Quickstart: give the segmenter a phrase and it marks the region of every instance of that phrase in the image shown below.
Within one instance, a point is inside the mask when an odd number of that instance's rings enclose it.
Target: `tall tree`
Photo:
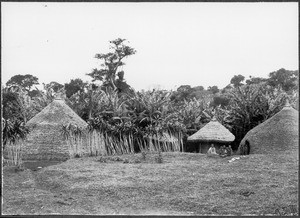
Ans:
[[[298,70],[294,71],[287,70],[283,68],[282,68],[278,70],[270,73],[269,75],[268,84],[274,87],[282,88],[283,90],[287,92],[297,88],[298,84],[297,84],[299,77],[299,72]]]
[[[34,116],[37,112],[35,109],[34,102],[29,96],[27,92],[24,88],[21,89],[13,87],[7,87],[3,89],[2,88],[3,106],[3,117],[4,119],[17,120],[21,121],[26,123],[26,122]]]
[[[68,83],[65,83],[64,87],[65,87],[66,92],[66,96],[69,98],[74,94],[78,92],[78,91],[83,92],[85,87],[86,87],[87,83],[82,81],[82,80],[78,78],[76,79],[70,79],[72,80]]]
[[[204,90],[204,87],[202,86],[196,86],[192,88],[194,90],[192,91],[198,92],[196,91],[200,91],[200,92]]]
[[[115,84],[117,88],[118,93],[129,93],[127,92],[132,91],[130,85],[127,84],[124,78],[124,71],[119,71],[117,75],[119,77],[116,80]]]
[[[118,38],[118,39],[110,41],[111,46],[110,47],[111,52],[105,53],[100,53],[95,55],[95,59],[96,58],[103,61],[101,65],[101,69],[93,69],[92,73],[86,74],[92,77],[94,81],[98,80],[103,82],[103,87],[110,87],[114,90],[116,90],[121,87],[116,86],[122,82],[121,85],[124,85],[124,72],[120,71],[119,68],[124,65],[125,65],[124,59],[136,53],[136,50],[125,44],[126,39],[124,39]],[[119,80],[118,84],[116,82],[117,78]]]
[[[90,83],[86,88],[81,91],[78,91],[69,97],[68,101],[67,101],[70,107],[82,118],[87,121],[87,120],[92,118],[93,116],[94,118],[95,113],[98,109],[100,102],[101,97],[105,92],[99,87],[92,83]]]
[[[12,92],[7,89],[2,89],[2,113],[3,113],[2,115],[4,119],[9,119],[18,118],[20,113],[19,110],[19,102],[18,95],[16,92]]]
[[[228,85],[224,87],[221,91],[222,95],[223,94],[227,92],[233,88],[231,84],[228,84]]]
[[[53,81],[48,84],[45,84],[45,88],[47,89],[52,88],[53,91],[56,92],[57,92],[63,88],[64,88],[64,85],[61,84],[57,82]]]
[[[214,96],[212,102],[211,100],[210,106],[214,108],[220,105],[222,107],[224,107],[228,105],[230,100],[230,99],[227,98],[226,95],[216,95],[218,96]]]
[[[178,102],[183,102],[185,100],[191,99],[191,97],[192,89],[190,85],[182,85],[176,89],[178,90],[174,92],[173,91],[171,98],[171,100],[177,103]]]
[[[38,78],[32,75],[28,74],[24,75],[16,75],[10,78],[10,79],[6,84],[6,86],[11,87],[15,86],[19,86],[23,87],[26,91],[30,91],[31,87],[34,85],[35,85],[39,84],[38,79]]]
[[[234,87],[238,87],[244,84],[241,83],[243,82],[245,78],[244,76],[239,74],[240,75],[236,75],[231,79],[230,83],[233,84]]]
[[[214,94],[218,93],[219,91],[218,87],[216,86],[211,86],[213,87],[209,86],[207,90],[213,93]]]
[[[258,84],[262,82],[266,82],[268,80],[266,78],[256,77],[254,77],[250,76],[250,78],[246,80],[246,84],[249,85],[254,84]]]

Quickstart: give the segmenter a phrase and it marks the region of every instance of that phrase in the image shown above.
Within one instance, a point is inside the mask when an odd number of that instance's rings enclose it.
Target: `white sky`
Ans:
[[[283,68],[290,70],[298,70],[298,3],[292,3],[119,3],[28,3],[19,2],[15,3],[1,2],[2,43],[2,61],[1,68],[3,85],[15,74],[31,74],[38,77],[40,83],[47,83],[55,81],[63,84],[71,79],[80,78],[86,81],[91,81],[90,77],[84,74],[90,73],[93,68],[99,67],[99,61],[94,58],[94,54],[108,52],[109,41],[121,37],[129,40],[129,45],[137,50],[136,54],[127,59],[124,68],[126,82],[137,90],[155,87],[174,89],[181,85],[202,86],[206,87],[216,85],[220,88],[225,87],[234,75],[241,74],[246,77],[253,76],[267,77],[270,72]]]

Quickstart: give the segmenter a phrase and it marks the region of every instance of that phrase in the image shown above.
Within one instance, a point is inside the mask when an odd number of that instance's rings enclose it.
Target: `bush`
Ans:
[[[9,165],[20,167],[21,167],[23,163],[22,160],[22,153],[23,143],[26,138],[27,134],[29,133],[29,129],[25,126],[24,122],[18,120],[10,121],[9,119],[5,120],[6,119],[2,118],[2,128],[3,150],[5,155],[7,156]]]
[[[2,132],[3,146],[3,150],[7,144],[14,144],[25,139],[26,139],[27,134],[29,133],[29,129],[26,127],[24,122],[18,120],[10,121],[12,120],[2,118]]]

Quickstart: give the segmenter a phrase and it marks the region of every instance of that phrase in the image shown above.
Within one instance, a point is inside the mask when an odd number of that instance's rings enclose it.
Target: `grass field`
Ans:
[[[96,157],[77,158],[55,165],[48,166],[37,171],[27,169],[16,173],[10,167],[3,167],[3,214],[106,214],[189,215],[258,215],[275,214],[279,215],[298,214],[298,153],[274,155],[255,155],[243,156],[238,160],[228,163],[229,158],[209,158],[202,154],[188,153],[177,153],[163,153],[163,163],[156,163],[155,158],[156,154],[146,154],[146,160],[143,160],[141,154],[127,155],[102,158]],[[126,158],[130,163],[122,163]]]

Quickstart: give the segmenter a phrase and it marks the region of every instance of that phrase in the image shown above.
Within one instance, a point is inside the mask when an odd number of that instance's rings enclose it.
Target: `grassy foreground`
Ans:
[[[155,154],[147,154],[145,161],[140,154],[117,156],[110,158],[91,157],[72,159],[57,165],[48,166],[37,171],[26,170],[14,173],[8,166],[3,168],[3,205],[2,210],[3,214],[109,214],[196,215],[242,215],[253,214],[258,215],[275,214],[279,215],[290,214],[298,214],[298,153],[274,155],[258,155],[240,156],[241,158],[232,162],[228,162],[229,158],[210,158],[203,154],[181,153],[163,153],[163,163],[155,163]],[[123,163],[123,159],[128,159],[130,163]]]

